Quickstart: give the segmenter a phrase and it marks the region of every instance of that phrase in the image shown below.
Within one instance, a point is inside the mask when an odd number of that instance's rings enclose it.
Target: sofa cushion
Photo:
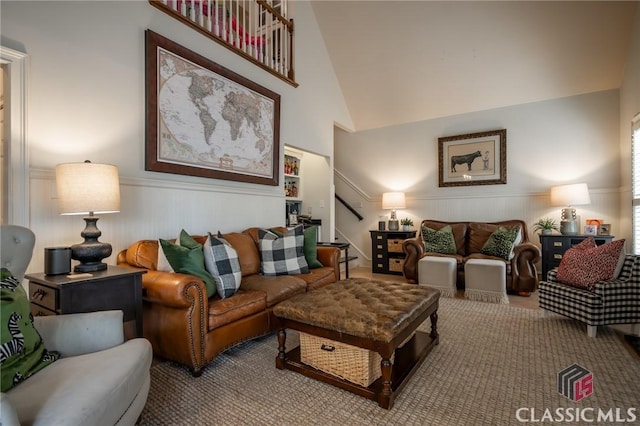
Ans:
[[[126,262],[132,266],[152,270],[157,270],[158,255],[159,249],[159,240],[139,240],[129,247],[126,252]]]
[[[304,234],[302,225],[297,227],[287,230],[282,237],[278,237],[275,233],[264,229],[259,230],[259,245],[262,262],[261,265],[261,270],[264,275],[285,275],[307,273],[310,271],[304,255]]]
[[[250,291],[240,290],[231,297],[224,299],[220,299],[217,295],[209,300],[209,308],[208,323],[209,331],[238,320],[266,309],[266,293],[262,291]]]
[[[457,250],[451,226],[447,225],[442,228],[437,230],[424,226],[421,227],[422,238],[424,243],[426,252],[432,252],[444,254],[455,254]]]
[[[307,291],[315,289],[336,281],[335,271],[333,267],[323,267],[310,270],[310,273],[297,275],[297,277],[303,280],[307,283]]]
[[[509,260],[514,256],[513,250],[517,240],[519,239],[520,231],[520,227],[518,226],[508,229],[501,226],[491,234],[483,246],[480,252],[487,255],[494,256]]]
[[[237,251],[224,239],[209,234],[203,248],[205,266],[207,270],[212,276],[214,280],[217,294],[223,299],[235,294],[240,285],[242,276]]]
[[[167,240],[159,239],[160,243],[166,256],[174,271],[195,276],[204,282],[207,290],[208,297],[214,296],[216,289],[213,278],[210,273],[206,270],[204,262],[204,255],[202,245],[192,238],[185,230],[180,231],[179,243],[173,243]]]
[[[241,269],[243,277],[254,274],[258,274],[260,271],[261,261],[257,243],[249,233],[241,232],[243,233],[226,233],[221,236],[231,244],[238,254]]]
[[[579,244],[564,253],[559,266],[556,277],[559,282],[580,288],[590,291],[594,291],[596,282],[604,280],[608,280],[613,278],[621,256],[624,246],[625,239],[616,240],[599,246],[594,246],[593,238],[589,237]]]
[[[31,378],[10,391],[8,395],[23,425],[116,425],[138,393],[142,393],[145,400],[149,384],[149,372],[153,358],[151,344],[145,339],[137,338],[103,351],[60,359]]]
[[[0,271],[0,343],[2,347],[0,353],[1,391],[5,392],[58,359],[60,353],[47,351],[40,335],[33,325],[29,302],[26,292],[18,279],[13,276],[9,270],[3,267]]]
[[[255,274],[243,278],[240,289],[243,290],[249,290],[262,291],[266,293],[266,306],[270,307],[282,301],[287,299],[296,294],[305,293],[307,286],[306,282],[297,275],[267,276]]]

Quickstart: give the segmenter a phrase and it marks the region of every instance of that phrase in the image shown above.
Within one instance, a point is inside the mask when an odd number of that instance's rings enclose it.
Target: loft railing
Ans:
[[[150,4],[189,26],[240,55],[281,79],[296,87],[294,68],[294,55],[293,44],[294,26],[293,19],[287,19],[287,0],[149,0]]]

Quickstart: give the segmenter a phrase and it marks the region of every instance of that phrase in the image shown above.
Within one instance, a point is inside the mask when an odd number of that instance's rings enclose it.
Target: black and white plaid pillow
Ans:
[[[259,244],[262,261],[262,273],[265,275],[281,275],[309,273],[309,268],[304,255],[304,236],[302,224],[294,228],[287,230],[282,237],[278,237],[275,233],[262,229],[259,230]]]
[[[221,298],[225,298],[234,295],[240,286],[242,275],[237,251],[225,240],[219,237],[214,237],[210,233],[203,247],[206,270],[213,276],[217,291]]]

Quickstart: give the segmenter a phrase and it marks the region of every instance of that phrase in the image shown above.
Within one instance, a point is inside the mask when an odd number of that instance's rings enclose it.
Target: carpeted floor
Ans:
[[[636,421],[640,423],[640,361],[626,350],[615,332],[605,327],[599,328],[597,338],[588,338],[583,324],[558,316],[543,318],[540,311],[496,304],[442,298],[439,311],[440,344],[434,349],[398,398],[392,410],[383,410],[374,402],[290,371],[275,369],[277,342],[274,335],[243,344],[225,353],[208,366],[200,378],[193,378],[185,367],[165,361],[151,369],[151,390],[141,418],[141,425],[301,425],[305,424],[338,425],[500,425],[519,424],[516,412],[520,407],[521,418],[538,422],[547,410],[565,409],[564,413],[576,413],[575,407],[584,411],[587,420],[601,411],[617,410],[627,420],[628,409],[635,408]],[[576,363],[593,373],[593,394],[575,403],[557,392],[557,373]],[[428,320],[420,328],[428,332],[430,326]],[[287,343],[296,341],[292,331]],[[571,424],[594,424],[575,421]]]

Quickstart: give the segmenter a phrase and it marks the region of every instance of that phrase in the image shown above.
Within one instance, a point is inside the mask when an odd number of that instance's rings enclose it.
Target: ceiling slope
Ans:
[[[505,2],[471,1],[315,1],[312,5],[356,129],[363,130],[506,106],[618,88],[622,82],[638,1]]]

